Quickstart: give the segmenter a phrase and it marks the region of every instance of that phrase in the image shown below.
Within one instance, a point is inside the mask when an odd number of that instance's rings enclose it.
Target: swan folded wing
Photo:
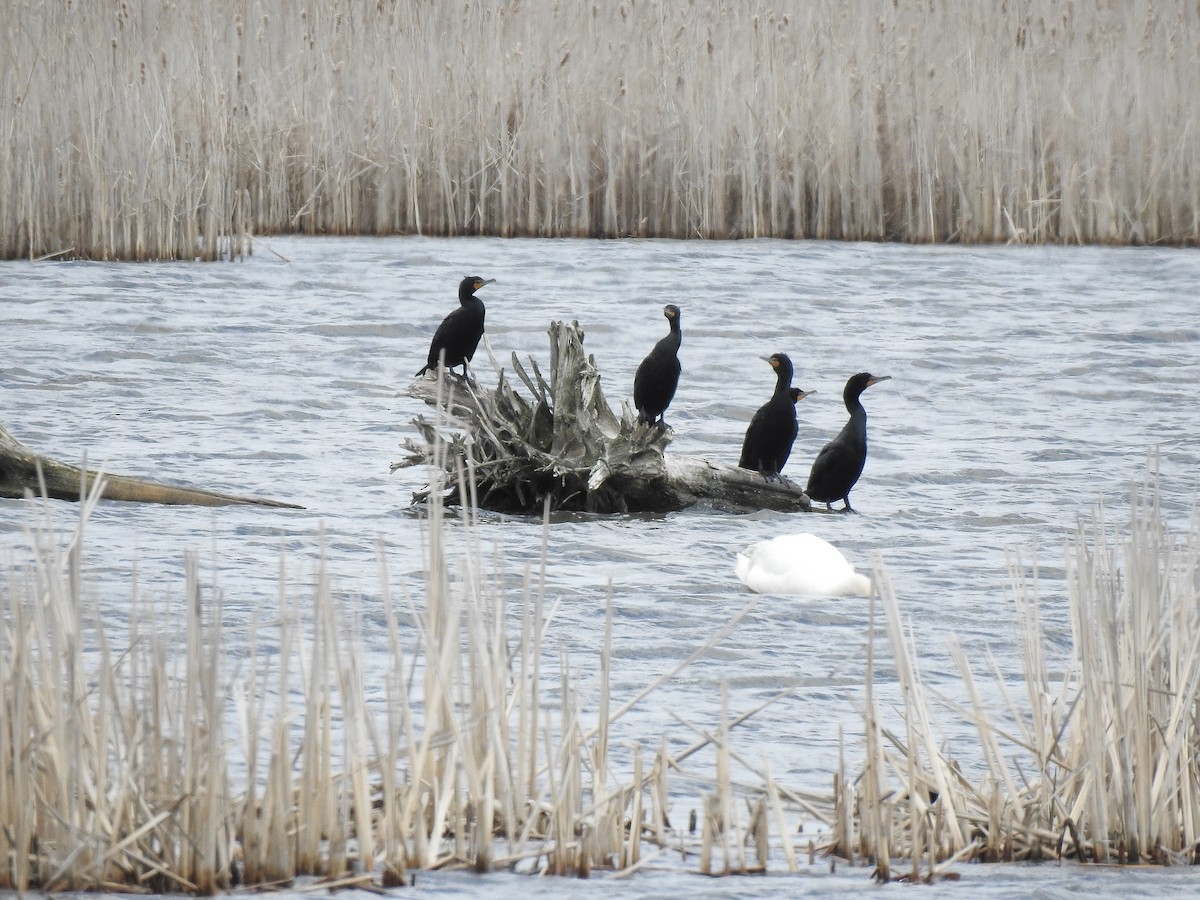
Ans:
[[[737,577],[746,587],[758,593],[816,596],[864,596],[871,592],[870,580],[864,575],[857,573],[837,548],[815,535],[803,533],[783,536],[756,543],[738,554],[735,566]]]

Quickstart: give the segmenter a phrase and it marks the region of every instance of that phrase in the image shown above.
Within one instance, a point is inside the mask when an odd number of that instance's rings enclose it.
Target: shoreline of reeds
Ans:
[[[882,563],[876,563],[866,646],[862,768],[840,756],[831,794],[786,785],[737,750],[736,727],[792,693],[786,689],[754,709],[735,712],[723,687],[716,725],[682,723],[685,740],[663,734],[615,747],[609,733],[623,715],[720,643],[756,605],[753,598],[705,643],[631,698],[611,695],[614,607],[611,595],[595,663],[597,695],[582,697],[574,661],[553,642],[556,606],[542,570],[527,569],[517,589],[487,568],[473,520],[469,474],[463,474],[463,516],[452,530],[435,495],[428,512],[428,576],[424,599],[393,596],[382,547],[379,554],[380,598],[389,650],[382,710],[367,705],[359,608],[335,597],[321,565],[310,597],[289,596],[281,558],[279,604],[231,647],[215,576],[206,583],[195,555],[186,554],[182,623],[134,591],[125,635],[104,621],[81,564],[85,527],[99,494],[81,502],[73,535],[53,521],[54,503],[29,501],[28,559],[16,566],[12,550],[0,589],[0,787],[0,888],[211,893],[236,887],[270,889],[289,884],[386,888],[410,883],[414,872],[448,868],[576,876],[629,875],[664,862],[708,875],[811,871],[818,855],[848,861],[882,881],[953,879],[958,863],[1060,859],[1087,863],[1172,865],[1200,862],[1200,649],[1200,524],[1178,539],[1163,523],[1157,475],[1133,492],[1128,523],[1111,530],[1102,511],[1074,535],[1066,556],[1072,647],[1056,660],[1040,624],[1037,572],[1014,557],[1010,564],[1024,696],[996,672],[999,709],[982,699],[972,660],[950,642],[967,702],[955,702],[922,681],[914,634]],[[978,761],[949,756],[940,736],[939,715],[970,722],[978,734]],[[898,714],[882,715],[879,691],[899,697]],[[702,750],[711,763],[685,763]]]
[[[754,5],[588,4],[399,4],[309,3],[284,7],[269,0],[218,0],[209,4],[45,3],[17,0],[0,31],[0,258],[211,259],[245,254],[252,236],[282,233],[714,238],[763,237],[970,243],[1002,242],[1195,245],[1200,242],[1200,159],[1194,98],[1200,55],[1200,10],[1188,2],[949,4],[820,0],[781,12]]]

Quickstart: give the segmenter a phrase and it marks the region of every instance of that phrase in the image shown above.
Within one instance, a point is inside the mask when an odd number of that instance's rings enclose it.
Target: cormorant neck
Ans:
[[[864,406],[861,402],[860,394],[855,394],[844,397],[849,416],[848,428],[858,435],[860,440],[865,443],[866,433],[867,413]]]
[[[789,367],[780,366],[777,370],[777,382],[775,390],[775,396],[786,395],[791,403],[790,392],[793,370]]]
[[[852,414],[859,410],[865,411],[860,399],[865,387],[854,390],[851,384],[844,392],[843,398],[846,409]]]
[[[666,339],[669,344],[673,345],[676,351],[680,348],[682,340],[682,334],[678,319],[670,319],[670,330]]]

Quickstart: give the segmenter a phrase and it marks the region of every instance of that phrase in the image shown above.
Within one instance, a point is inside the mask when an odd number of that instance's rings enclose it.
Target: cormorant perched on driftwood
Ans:
[[[757,471],[769,479],[781,477],[782,470],[790,454],[798,430],[796,403],[809,393],[792,389],[793,366],[788,355],[778,353],[763,358],[775,369],[777,380],[772,398],[754,414],[746,432],[739,462],[740,467]]]
[[[864,372],[851,376],[844,389],[844,403],[850,414],[850,419],[839,434],[822,448],[812,466],[806,491],[812,501],[825,502],[829,510],[833,501],[843,500],[845,511],[853,511],[849,502],[849,494],[864,469],[867,453],[866,431],[867,415],[859,397],[866,388],[880,381],[889,380],[891,376],[875,376]]]
[[[633,395],[640,422],[652,423],[658,420],[665,426],[664,414],[676,392],[681,371],[681,367],[677,355],[681,343],[680,308],[674,304],[665,306],[663,313],[668,320],[670,329],[668,335],[660,339],[638,367],[635,373]]]
[[[449,369],[462,364],[464,379],[467,373],[467,364],[472,358],[484,332],[486,311],[483,303],[474,293],[496,279],[483,279],[477,276],[467,276],[459,284],[459,297],[460,307],[447,315],[436,330],[431,343],[426,365],[415,374],[417,378],[432,370],[436,372],[440,356],[444,353],[443,365]]]
[[[512,354],[513,383],[498,365],[495,389],[459,379],[416,379],[407,392],[436,408],[436,417],[413,419],[420,438],[404,441],[409,457],[391,467],[430,466],[436,473],[429,486],[413,496],[417,503],[436,491],[455,503],[461,472],[481,508],[541,515],[546,509],[600,512],[666,512],[704,501],[720,508],[748,509],[809,510],[810,502],[799,486],[782,480],[766,481],[755,472],[699,458],[664,453],[673,433],[667,428],[648,428],[629,412],[614,413],[602,393],[596,361],[583,350],[584,335],[577,323],[551,323],[549,367],[545,376],[534,359],[524,363]],[[525,397],[515,389],[522,382],[528,391]]]

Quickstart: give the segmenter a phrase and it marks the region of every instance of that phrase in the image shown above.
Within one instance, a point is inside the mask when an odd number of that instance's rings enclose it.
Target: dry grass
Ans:
[[[1200,236],[1200,156],[1194,86],[1200,79],[1200,11],[1193,2],[1177,2],[948,4],[816,0],[782,13],[754,4],[597,3],[381,4],[216,0],[209,4],[61,3],[13,0],[0,28],[0,257],[209,258],[243,252],[247,234],[283,232],[712,237],[774,236],[918,241],[1155,242],[1195,244]]]
[[[877,879],[935,879],[960,859],[1194,862],[1200,822],[1200,524],[1178,541],[1163,524],[1156,479],[1135,493],[1127,527],[1111,534],[1101,517],[1079,529],[1068,555],[1071,651],[1055,662],[1040,622],[1036,575],[1014,558],[1012,567],[1024,695],[1016,696],[1003,676],[986,696],[961,648],[952,645],[966,699],[955,705],[923,684],[914,640],[885,569],[876,567],[865,682],[865,760],[858,778],[848,778],[843,760],[830,798],[790,789],[735,749],[734,729],[788,692],[735,716],[724,693],[715,730],[679,722],[696,740],[673,753],[665,737],[614,749],[612,725],[722,640],[754,609],[755,597],[697,650],[623,703],[612,697],[613,605],[610,601],[595,664],[596,695],[585,700],[573,663],[555,639],[557,620],[542,572],[527,571],[519,589],[488,564],[472,521],[471,472],[462,473],[463,521],[450,528],[434,491],[429,509],[427,589],[422,599],[392,597],[384,553],[378,555],[387,661],[366,673],[361,608],[336,598],[321,567],[310,597],[290,596],[281,562],[279,609],[236,636],[225,629],[220,589],[187,555],[184,601],[177,613],[133,593],[127,622],[115,623],[90,592],[81,560],[85,526],[99,496],[95,487],[65,538],[48,504],[31,503],[25,563],[9,550],[0,594],[0,889],[214,892],[240,885],[265,888],[309,878],[326,885],[399,886],[416,869],[463,867],[586,876],[598,870],[625,876],[676,852],[702,874],[752,873],[777,865],[798,871],[797,819],[827,824],[821,850],[874,865]],[[978,759],[952,759],[940,738],[936,704],[964,717],[979,735]],[[695,829],[683,825],[678,779],[700,787]],[[880,677],[877,604],[894,675]],[[899,696],[899,717],[881,714],[881,692]],[[684,764],[703,749],[714,762],[708,773]],[[381,684],[385,703],[367,703],[368,684]]]
[[[867,697],[868,756],[857,794],[859,835],[844,823],[836,847],[854,848],[876,862],[879,878],[889,878],[889,856],[910,858],[913,877],[935,877],[951,860],[1034,860],[1071,857],[1081,861],[1166,864],[1195,862],[1200,854],[1200,619],[1200,523],[1181,540],[1170,535],[1160,511],[1157,478],[1134,493],[1130,518],[1123,528],[1110,532],[1100,512],[1090,525],[1081,524],[1068,551],[1068,587],[1073,644],[1068,657],[1053,661],[1040,620],[1036,562],[1031,574],[1015,557],[1011,566],[1025,694],[1014,696],[998,672],[995,692],[1000,706],[984,702],[969,660],[956,644],[951,649],[963,680],[967,704],[949,707],[975,727],[979,741],[979,760],[953,759],[944,751],[927,689],[921,682],[912,632],[905,626],[887,573],[876,571],[885,625],[903,701],[902,729],[888,729],[870,692]],[[964,771],[981,762],[984,774],[976,783]]]
[[[732,728],[764,707],[734,717],[726,710],[718,727],[675,754],[658,734],[648,746],[611,747],[610,730],[626,713],[722,640],[755,605],[752,601],[702,646],[635,696],[618,703],[610,693],[613,611],[611,597],[597,659],[598,696],[588,702],[557,634],[558,622],[541,573],[527,572],[519,589],[487,565],[465,498],[465,522],[450,528],[436,499],[429,508],[427,591],[421,600],[391,596],[385,556],[380,552],[380,602],[389,651],[384,665],[366,673],[362,609],[335,598],[322,565],[310,597],[290,596],[281,562],[279,608],[242,634],[226,632],[220,590],[189,554],[182,612],[133,596],[127,624],[101,610],[80,565],[86,523],[97,501],[95,490],[65,543],[47,505],[30,502],[29,561],[19,566],[10,553],[8,577],[0,586],[0,836],[0,888],[210,893],[240,885],[269,888],[307,878],[329,885],[404,885],[412,870],[464,867],[586,876],[597,869],[629,874],[670,851],[710,874],[762,871],[782,835],[793,868],[797,809],[809,822],[823,801],[775,784],[767,772],[757,787],[736,786]],[[699,834],[688,833],[669,780],[682,774],[691,790],[699,783],[705,813]],[[682,770],[684,761],[704,748],[717,758],[716,771]],[[387,702],[368,704],[369,687],[381,684]]]

